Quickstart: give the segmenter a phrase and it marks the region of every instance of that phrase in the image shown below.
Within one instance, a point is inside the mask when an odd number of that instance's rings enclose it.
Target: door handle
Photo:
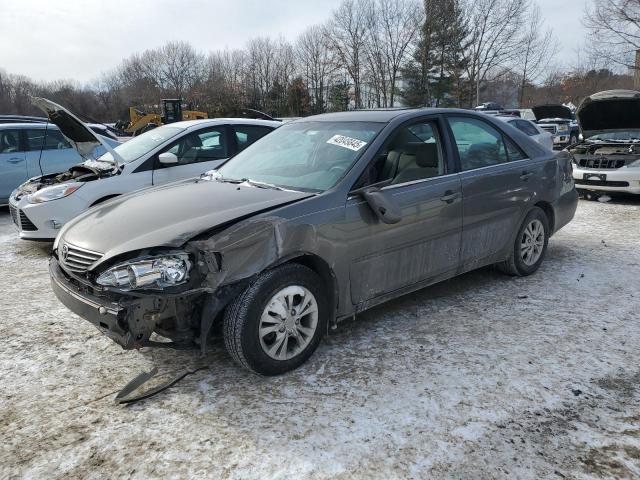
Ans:
[[[9,163],[18,163],[24,161],[24,158],[14,157],[10,158],[8,160]]]
[[[460,197],[460,193],[458,192],[454,192],[451,190],[447,190],[444,194],[444,195],[440,197],[441,201],[445,202],[449,204],[453,202]]]
[[[521,175],[520,174],[520,179],[524,181],[528,180],[533,174],[532,172],[523,171]]]

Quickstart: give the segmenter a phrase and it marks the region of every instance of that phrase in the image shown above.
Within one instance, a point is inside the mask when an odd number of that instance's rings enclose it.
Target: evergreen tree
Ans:
[[[460,0],[424,0],[425,18],[416,47],[411,60],[403,72],[405,87],[401,92],[406,103],[411,106],[459,106],[462,102],[464,59],[464,51],[467,34],[465,15]]]

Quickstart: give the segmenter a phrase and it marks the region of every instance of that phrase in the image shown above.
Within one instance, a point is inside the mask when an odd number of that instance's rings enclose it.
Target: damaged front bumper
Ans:
[[[51,258],[49,266],[52,288],[57,298],[71,311],[91,323],[107,336],[127,350],[135,347],[135,335],[127,327],[127,309],[114,302],[88,293],[72,283],[62,270],[56,258]]]
[[[206,347],[206,340],[214,321],[230,300],[244,288],[246,282],[238,282],[220,287],[214,291],[204,288],[197,288],[183,292],[169,295],[164,293],[121,297],[117,299],[110,293],[95,292],[101,287],[94,286],[87,280],[68,273],[62,269],[56,257],[51,257],[49,266],[52,288],[56,296],[69,310],[88,321],[108,337],[125,349],[141,348],[145,346],[184,349],[200,348],[204,354]],[[151,338],[154,333],[165,339],[162,341],[155,341]]]

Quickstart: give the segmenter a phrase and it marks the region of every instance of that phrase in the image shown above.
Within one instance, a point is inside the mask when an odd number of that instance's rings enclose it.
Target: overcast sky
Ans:
[[[259,36],[277,36],[281,34],[287,39],[292,40],[307,27],[327,19],[341,0],[31,0],[0,0],[0,68],[8,72],[23,74],[38,80],[73,79],[81,81],[88,81],[113,68],[124,58],[135,52],[159,46],[170,40],[187,40],[200,51],[230,48],[242,48],[248,38]],[[571,65],[586,34],[580,22],[585,5],[593,0],[534,0],[541,6],[548,26],[553,28],[561,47],[558,58],[561,63]]]

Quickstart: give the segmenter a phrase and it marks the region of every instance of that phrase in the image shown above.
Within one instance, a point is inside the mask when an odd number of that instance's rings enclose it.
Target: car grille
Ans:
[[[12,219],[14,223],[20,230],[25,231],[37,231],[38,229],[31,221],[27,216],[22,210],[16,208],[10,204],[9,206]]]
[[[9,207],[11,216],[13,221],[15,225],[19,228],[20,226],[19,218],[18,209],[14,207],[10,204]]]
[[[556,126],[552,125],[543,125],[539,127],[550,133],[555,134],[556,132]]]
[[[77,273],[83,273],[87,271],[88,267],[103,257],[103,253],[96,252],[80,248],[67,243],[62,243],[58,248],[58,258],[66,270]]]
[[[581,180],[577,179],[573,182],[577,185],[589,185],[598,186],[621,187],[628,187],[630,182],[624,181],[614,181],[592,180]]]
[[[603,158],[589,159],[581,159],[578,164],[579,166],[584,168],[601,169],[617,169],[622,167],[625,165],[625,161],[620,159],[609,159],[602,157]]]

